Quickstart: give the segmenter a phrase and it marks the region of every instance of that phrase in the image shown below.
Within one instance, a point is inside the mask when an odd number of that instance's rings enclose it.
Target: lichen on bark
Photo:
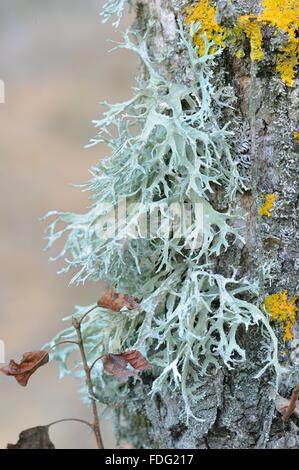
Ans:
[[[246,352],[246,360],[233,362],[232,355],[226,363],[224,353],[221,357],[221,364],[214,375],[201,375],[200,366],[191,377],[191,381],[181,380],[182,386],[169,391],[159,375],[145,377],[143,382],[135,384],[131,381],[121,390],[117,405],[117,425],[119,438],[132,441],[136,447],[177,448],[259,448],[298,445],[296,424],[292,422],[287,443],[283,440],[285,435],[280,420],[275,411],[276,378],[274,369],[264,369],[265,353],[265,331],[272,332],[266,323],[267,317],[259,316],[257,307],[272,290],[287,290],[293,294],[297,288],[294,272],[299,266],[295,231],[297,200],[296,186],[298,174],[296,160],[298,145],[294,140],[292,130],[299,128],[298,113],[294,100],[298,93],[298,83],[288,90],[270,66],[262,68],[256,63],[251,63],[249,55],[239,60],[227,47],[221,55],[216,56],[213,67],[218,72],[209,76],[214,90],[222,90],[229,95],[228,105],[217,107],[211,100],[210,104],[219,122],[219,133],[226,120],[232,121],[235,143],[231,144],[240,169],[241,177],[246,179],[246,187],[234,195],[234,207],[242,207],[245,226],[242,230],[237,219],[231,225],[236,234],[241,231],[246,244],[239,239],[234,245],[229,234],[226,249],[220,243],[221,254],[207,245],[213,264],[213,272],[222,283],[229,278],[233,284],[230,266],[237,266],[242,276],[248,276],[250,286],[258,280],[257,298],[245,285],[239,287],[249,312],[256,313],[258,321],[240,321],[235,332],[239,356]],[[150,80],[156,80],[155,85],[170,83],[190,98],[196,96],[194,85],[194,73],[186,45],[179,39],[178,22],[185,23],[186,7],[194,3],[186,0],[136,0],[135,5],[137,14],[134,30],[140,38],[147,34],[147,52],[141,53],[144,65],[139,79],[141,87],[146,91],[143,98],[144,103],[150,97],[148,85]],[[200,196],[206,199],[210,185],[213,190],[207,199],[221,215],[231,206],[225,196],[225,189],[232,189],[239,177],[235,175],[232,184],[225,177],[219,189],[215,185],[217,180],[209,182]],[[227,1],[217,2],[222,20],[231,22],[237,16],[261,12],[261,1],[236,1],[233,10]],[[261,219],[258,211],[261,193],[277,195],[277,203],[270,219]],[[61,219],[71,225],[70,243],[82,239],[75,233],[86,223],[86,219],[65,214]],[[114,273],[115,261],[99,269],[124,288],[128,287],[123,271]],[[122,319],[124,332],[128,323],[131,334],[140,328],[139,317],[131,314]],[[284,357],[285,345],[280,341],[281,361],[293,368],[292,380],[296,380],[296,368],[292,366],[289,353]],[[113,341],[113,347],[132,347],[129,337],[122,344],[118,332]],[[289,395],[292,385],[289,379],[281,382],[281,393]],[[92,249],[88,254],[85,270],[95,269]],[[185,392],[189,385],[196,399],[191,409]],[[107,387],[106,400],[99,389],[98,400],[114,406]],[[277,339],[272,336],[266,352],[273,364],[272,348]],[[145,348],[144,336],[142,328],[137,343],[139,347]],[[180,373],[184,375],[191,365],[180,363]],[[269,52],[272,46],[271,38],[267,37],[265,43]],[[206,72],[199,79],[202,87],[205,80],[210,73]],[[98,328],[102,328],[103,317],[98,313]],[[186,411],[194,420],[191,425],[185,418]],[[208,281],[201,293],[203,297],[211,279],[208,273]],[[114,335],[116,326],[112,321],[109,332]],[[146,298],[143,308],[149,317],[155,313],[146,310]],[[53,224],[51,243],[57,237]],[[203,270],[197,277],[203,279],[206,274]],[[167,275],[167,283],[172,275],[171,269]],[[110,321],[106,311],[105,326]],[[99,175],[95,172],[94,188]],[[161,336],[161,330],[156,328],[157,337]],[[267,328],[261,331],[259,321]],[[215,336],[221,336],[222,330],[217,330]],[[230,322],[224,329],[229,334]],[[120,178],[118,191],[124,184]],[[175,375],[177,364],[171,365]],[[165,293],[160,285],[159,296]],[[79,247],[80,257],[86,255]],[[194,385],[196,372],[199,381]],[[107,195],[112,186],[107,184]],[[155,393],[148,397],[154,386]],[[147,256],[152,256],[149,246]],[[222,221],[219,231],[225,226]],[[177,287],[174,281],[172,292]]]

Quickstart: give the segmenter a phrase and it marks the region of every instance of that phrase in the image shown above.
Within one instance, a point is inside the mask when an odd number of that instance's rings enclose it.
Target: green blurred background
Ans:
[[[97,103],[105,99],[111,102],[127,99],[131,94],[137,63],[134,55],[123,50],[108,54],[111,45],[106,39],[120,40],[110,24],[103,25],[99,15],[104,1],[97,0],[2,0],[0,8],[0,79],[4,80],[6,89],[6,103],[0,105],[0,173],[1,195],[0,217],[1,229],[0,258],[0,338],[6,342],[6,360],[19,358],[23,352],[38,349],[63,327],[61,319],[73,311],[73,304],[90,304],[97,299],[105,287],[101,284],[78,287],[68,285],[70,277],[55,275],[60,265],[47,262],[49,254],[44,252],[43,232],[46,226],[37,219],[52,209],[84,211],[89,203],[87,196],[69,184],[85,182],[89,177],[88,168],[105,155],[105,148],[98,147],[85,151],[83,147],[95,133],[89,121],[99,117],[103,109]],[[46,424],[61,418],[75,417],[89,419],[89,411],[80,401],[78,393],[79,383],[73,378],[57,379],[57,365],[53,363],[39,371],[24,389],[17,385],[14,379],[0,376],[0,448],[4,448],[8,442],[15,443],[21,430],[37,425]],[[84,426],[74,423],[65,423],[52,428],[51,436],[57,448],[94,448],[94,440]],[[106,447],[114,447],[114,441],[109,419],[101,423]],[[128,13],[120,26],[124,30],[132,20]]]

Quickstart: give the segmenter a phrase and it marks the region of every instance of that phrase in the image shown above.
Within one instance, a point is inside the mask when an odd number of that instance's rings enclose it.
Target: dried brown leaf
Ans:
[[[282,416],[284,421],[286,420],[286,414],[289,409],[290,405],[290,400],[287,399],[279,395],[278,396],[275,401],[275,405],[277,410]],[[295,407],[292,412],[294,415],[295,417],[299,419],[299,404],[298,401]]]
[[[100,298],[98,302],[98,306],[109,309],[115,312],[119,312],[123,308],[125,307],[131,310],[138,309],[139,305],[134,297],[128,295],[122,294],[117,293],[114,288],[112,288]]]
[[[18,442],[15,444],[8,444],[7,449],[55,449],[55,447],[51,441],[49,435],[49,430],[48,426],[39,426],[25,430],[20,433]]]
[[[26,386],[31,376],[31,375],[35,373],[37,369],[48,363],[49,359],[48,353],[44,351],[37,351],[33,352],[25,352],[21,360],[20,365],[13,360],[10,361],[8,365],[0,369],[1,372],[8,376],[14,376],[18,383],[22,386]]]
[[[142,356],[140,352],[136,351],[129,351],[124,353],[116,354],[108,354],[103,356],[103,360],[104,368],[105,372],[116,377],[120,381],[125,381],[128,377],[137,375],[139,372],[150,369],[151,367],[150,363]]]
[[[124,352],[120,354],[122,358],[126,360],[134,369],[141,371],[150,369],[151,367],[148,361],[144,358],[140,352],[136,351],[127,351],[129,352]]]

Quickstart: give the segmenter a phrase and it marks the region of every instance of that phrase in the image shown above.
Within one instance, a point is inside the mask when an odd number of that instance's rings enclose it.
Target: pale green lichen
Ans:
[[[116,19],[113,23],[113,27],[118,27],[122,17],[124,8],[127,1],[128,0],[109,0],[104,4],[103,9],[101,15],[103,17],[103,21],[104,23],[110,20],[112,19],[110,18],[116,17]]]
[[[272,366],[279,372],[277,356],[277,340],[266,316],[252,303],[244,299],[257,295],[257,286],[245,279],[238,279],[235,270],[228,279],[216,272],[215,261],[236,240],[243,241],[240,232],[233,224],[239,213],[235,209],[236,193],[242,190],[244,184],[232,155],[230,142],[232,137],[227,125],[221,127],[217,118],[231,102],[227,98],[225,89],[215,89],[213,82],[213,69],[217,53],[211,53],[211,45],[204,36],[205,54],[199,57],[191,39],[197,26],[191,25],[191,38],[179,27],[180,46],[188,53],[192,74],[189,85],[170,81],[158,73],[156,65],[148,54],[146,37],[126,33],[124,46],[139,54],[148,72],[148,81],[135,91],[135,96],[125,103],[109,106],[103,120],[93,122],[100,131],[89,145],[107,142],[113,154],[92,169],[92,178],[85,188],[91,192],[92,206],[87,214],[54,213],[57,217],[49,228],[48,239],[50,248],[60,237],[66,236],[65,246],[59,256],[67,259],[67,266],[63,271],[78,269],[73,282],[104,279],[120,291],[134,295],[141,303],[138,311],[123,311],[117,314],[106,309],[97,308],[83,323],[83,336],[89,363],[104,354],[138,349],[153,365],[151,395],[170,389],[181,390],[186,416],[197,419],[192,410],[202,375],[216,371],[224,365],[230,369],[246,359],[246,352],[238,342],[238,330],[243,327],[246,332],[251,325],[261,325],[265,343],[262,347],[265,364],[259,375]],[[154,238],[128,236],[127,225],[136,225],[139,230],[146,214],[162,203],[200,203],[203,208],[203,227],[192,224],[185,238],[169,238],[160,233]],[[96,394],[100,401],[117,403],[130,393],[130,382],[122,384],[104,373],[102,365],[99,361],[93,371]],[[110,220],[111,214],[125,200],[132,203],[142,202],[129,211],[128,217],[120,217],[118,233],[111,237],[103,236],[103,222]],[[225,191],[227,204],[230,208],[228,213],[217,212],[211,205],[210,199],[216,184]],[[54,357],[61,362],[62,373],[66,373],[66,359],[75,348],[69,345],[55,350]],[[62,338],[73,338],[75,331],[70,327],[53,340],[56,344]],[[200,235],[202,239],[200,246],[189,244]],[[85,309],[79,307],[75,315],[81,316]]]
[[[214,56],[207,56],[203,59],[194,56],[194,51],[190,49],[194,71],[198,76],[191,86],[170,82],[157,73],[149,58],[144,41],[138,47],[127,34],[125,46],[138,53],[148,68],[150,78],[147,84],[138,90],[132,100],[118,105],[111,105],[103,120],[94,122],[95,127],[100,129],[98,134],[90,143],[89,147],[105,141],[112,150],[112,155],[92,169],[93,178],[86,188],[92,192],[94,203],[89,213],[82,215],[57,213],[58,217],[49,227],[49,247],[62,235],[67,234],[67,240],[61,256],[68,252],[68,265],[63,271],[81,267],[73,281],[97,280],[103,278],[125,291],[132,291],[160,266],[161,262],[175,253],[180,253],[184,247],[181,242],[163,240],[127,239],[125,244],[127,228],[132,223],[142,221],[144,214],[158,203],[189,202],[204,204],[205,232],[203,247],[200,251],[200,257],[205,253],[209,256],[215,252],[219,256],[221,247],[228,248],[227,235],[231,234],[240,237],[236,229],[227,225],[226,221],[237,216],[215,212],[207,202],[209,195],[214,192],[213,185],[217,184],[226,188],[228,200],[232,200],[243,183],[231,154],[228,138],[232,136],[227,127],[220,128],[215,118],[215,108],[222,107],[220,90],[216,95],[211,81]],[[98,229],[101,219],[108,218],[115,208],[126,201],[143,203],[129,214],[129,221],[126,213],[119,221],[118,237],[106,239]],[[68,224],[60,231],[55,231],[59,221]],[[119,134],[114,140],[111,136],[113,127]],[[167,268],[167,272],[175,266],[177,260],[173,259],[174,265]]]

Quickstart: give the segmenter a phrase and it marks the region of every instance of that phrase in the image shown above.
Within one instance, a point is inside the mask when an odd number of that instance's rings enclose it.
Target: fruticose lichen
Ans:
[[[261,197],[264,201],[263,205],[258,209],[259,215],[265,217],[271,217],[272,215],[273,214],[269,211],[273,211],[272,210],[276,201],[277,197],[274,193],[270,193],[272,194],[265,195],[261,195]]]
[[[218,118],[231,103],[225,87],[216,88],[213,79],[214,62],[221,51],[215,51],[207,38],[203,36],[204,51],[199,55],[191,40],[198,31],[194,24],[190,24],[190,36],[180,27],[178,31],[179,45],[187,54],[192,74],[189,84],[171,80],[158,72],[159,68],[148,53],[147,36],[141,37],[136,33],[126,33],[123,46],[138,54],[147,70],[148,78],[135,92],[134,97],[125,103],[109,105],[103,119],[94,122],[99,134],[90,142],[90,147],[104,142],[110,147],[112,154],[92,169],[92,179],[84,188],[91,192],[92,207],[86,214],[52,213],[56,218],[49,227],[48,240],[49,248],[61,237],[66,237],[65,245],[59,256],[66,259],[67,265],[62,272],[77,269],[73,282],[106,280],[120,292],[133,295],[141,306],[135,310],[124,309],[117,313],[99,307],[84,320],[82,327],[84,342],[90,363],[104,354],[136,349],[148,359],[152,366],[149,392],[151,396],[166,390],[180,390],[185,404],[185,417],[197,419],[192,410],[195,401],[202,397],[198,392],[203,374],[212,374],[224,366],[232,368],[245,361],[246,353],[238,339],[240,330],[247,331],[253,325],[262,327],[264,343],[260,346],[265,364],[258,376],[271,366],[279,373],[277,354],[277,340],[267,317],[252,301],[258,294],[258,286],[247,279],[239,279],[234,268],[228,278],[217,272],[217,260],[235,241],[244,242],[241,233],[235,223],[239,216],[236,204],[236,194],[242,191],[244,185],[231,149],[232,133],[229,129],[229,124],[221,125]],[[199,205],[202,209],[203,223],[194,220],[182,237],[170,237],[161,230],[153,237],[141,236],[142,226],[150,213],[159,207],[174,204]],[[122,384],[104,372],[100,360],[93,369],[96,395],[101,402],[118,407],[132,392],[132,379]],[[217,186],[223,189],[229,211],[220,213],[212,206],[211,199]],[[61,364],[62,375],[68,372],[66,362],[75,345],[67,345],[57,349],[53,355]],[[118,210],[118,231],[108,237],[104,228],[115,216]],[[62,338],[72,339],[75,333],[72,327],[58,335],[52,342],[57,343]],[[88,307],[78,307],[74,315],[80,318]],[[129,203],[129,210],[122,213],[119,208],[124,202]],[[132,226],[140,236],[130,236]]]
[[[287,86],[292,86],[295,78],[295,70],[299,63],[299,39],[298,35],[299,23],[299,7],[298,0],[262,0],[263,11],[260,15],[252,14],[239,16],[236,20],[234,26],[227,26],[220,24],[217,20],[217,10],[213,3],[208,0],[201,0],[187,10],[187,24],[198,20],[200,24],[200,28],[194,37],[194,41],[199,47],[199,55],[203,52],[202,35],[205,33],[209,39],[215,43],[215,47],[233,47],[235,54],[238,58],[244,57],[244,40],[246,36],[249,40],[251,49],[250,56],[252,61],[260,61],[264,58],[263,43],[263,28],[271,28],[275,39],[279,33],[281,37],[280,45],[276,47],[276,69],[280,76]]]
[[[128,0],[109,0],[103,5],[103,10],[101,14],[103,18],[104,23],[108,21],[113,17],[114,17],[115,15],[116,19],[113,24],[116,27],[118,27],[121,20],[124,8],[127,1]]]
[[[298,310],[296,303],[299,297],[295,295],[289,299],[287,290],[272,294],[266,297],[264,301],[265,308],[270,315],[272,319],[283,325],[284,329],[284,341],[291,341],[294,337],[292,331],[292,329],[296,322],[296,317]]]

